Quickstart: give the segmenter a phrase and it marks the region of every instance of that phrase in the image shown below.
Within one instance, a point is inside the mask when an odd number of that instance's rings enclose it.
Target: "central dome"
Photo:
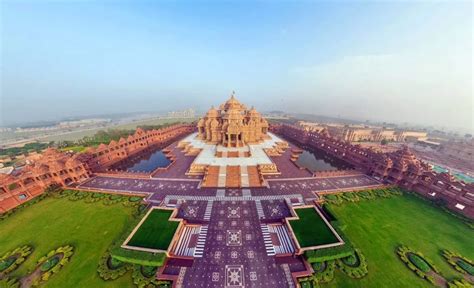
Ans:
[[[224,103],[220,105],[218,110],[213,107],[206,113],[206,116],[198,121],[198,138],[210,143],[219,144],[229,147],[240,147],[247,144],[258,143],[268,138],[268,122],[253,108],[249,110],[235,98],[235,93],[233,92],[230,98]]]

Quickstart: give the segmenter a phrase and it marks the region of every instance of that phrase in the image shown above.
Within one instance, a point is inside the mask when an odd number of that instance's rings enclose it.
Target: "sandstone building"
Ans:
[[[320,133],[324,131],[328,133],[332,137],[340,140],[352,142],[368,141],[369,142],[379,142],[383,140],[399,142],[423,140],[427,138],[427,132],[401,130],[387,129],[383,127],[371,127],[362,125],[358,125],[328,124],[315,123],[302,121],[298,121],[298,126],[309,132],[316,132]]]
[[[265,139],[268,139],[267,133],[268,129],[268,122],[252,107],[249,111],[245,106],[235,99],[234,92],[229,99],[217,109],[213,107],[207,112],[205,117],[201,118],[198,123],[198,138],[209,143],[218,144],[228,147],[241,147],[247,144],[253,144],[258,143]]]

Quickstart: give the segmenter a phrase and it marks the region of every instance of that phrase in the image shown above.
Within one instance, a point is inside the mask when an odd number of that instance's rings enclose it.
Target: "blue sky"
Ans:
[[[468,2],[323,2],[229,1],[225,2],[149,1],[79,1],[75,2],[49,1],[2,1],[1,39],[2,59],[1,119],[3,123],[45,120],[68,116],[107,113],[177,109],[192,107],[203,110],[226,99],[231,91],[235,90],[240,100],[261,110],[275,109],[350,118],[431,124],[473,130],[472,51],[472,4]]]

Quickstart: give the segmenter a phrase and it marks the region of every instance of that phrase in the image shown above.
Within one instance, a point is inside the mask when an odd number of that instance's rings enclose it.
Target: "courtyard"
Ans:
[[[172,214],[173,210],[151,209],[149,213],[143,220],[143,222],[138,226],[136,231],[132,233],[131,238],[125,245],[140,248],[146,248],[154,250],[167,250],[172,239],[179,224],[177,221],[169,220]]]
[[[290,225],[292,228],[297,240],[302,248],[326,245],[336,245],[340,242],[342,245],[342,241],[338,238],[337,234],[333,229],[317,212],[314,207],[294,209],[299,219],[293,219],[289,220]]]

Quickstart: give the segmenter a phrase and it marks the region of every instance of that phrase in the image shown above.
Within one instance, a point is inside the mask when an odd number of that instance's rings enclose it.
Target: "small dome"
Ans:
[[[213,105],[210,110],[207,113],[207,117],[210,117],[215,118],[219,116],[219,113],[214,107]]]

